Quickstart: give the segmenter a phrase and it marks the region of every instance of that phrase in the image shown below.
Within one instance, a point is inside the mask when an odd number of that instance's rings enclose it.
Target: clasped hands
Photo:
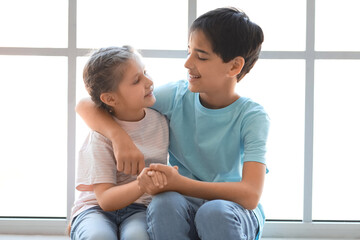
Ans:
[[[175,189],[176,178],[179,176],[178,171],[178,167],[176,166],[173,167],[161,164],[151,164],[148,168],[144,168],[138,176],[137,178],[138,184],[140,190],[151,195],[155,195],[161,192],[172,190],[173,192]]]

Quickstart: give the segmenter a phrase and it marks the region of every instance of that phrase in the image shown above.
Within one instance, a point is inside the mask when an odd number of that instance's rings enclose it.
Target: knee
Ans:
[[[127,230],[122,232],[121,235],[120,239],[123,240],[147,240],[149,239],[148,234],[145,228],[143,227],[139,228],[135,228],[127,229]],[[106,239],[105,237],[104,239]]]
[[[168,210],[173,210],[182,203],[180,199],[184,197],[180,194],[176,192],[165,192],[157,195],[153,196],[152,200],[148,207],[148,214],[154,212],[168,212]]]
[[[223,200],[214,200],[206,203],[201,206],[198,210],[195,217],[195,221],[197,225],[201,225],[201,224],[205,223],[208,225],[212,223],[213,223],[213,226],[218,226],[227,221],[233,221],[235,217],[235,215],[232,207],[231,202]]]
[[[88,240],[104,240],[102,239],[116,240],[118,239],[115,233],[104,230],[98,229],[100,230],[84,232],[76,237],[75,237],[77,234],[72,235],[71,239]]]
[[[156,222],[156,223],[160,222],[163,224],[168,224],[169,222],[176,221],[180,218],[185,218],[188,214],[188,205],[186,200],[184,196],[176,192],[164,192],[153,197],[153,198],[147,209],[147,220],[149,227]]]

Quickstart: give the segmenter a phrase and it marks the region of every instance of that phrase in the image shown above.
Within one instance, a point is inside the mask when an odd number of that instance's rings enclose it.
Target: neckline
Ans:
[[[198,109],[203,112],[208,114],[212,114],[216,115],[217,114],[222,114],[231,111],[239,105],[246,101],[246,98],[244,97],[240,97],[235,101],[229,105],[223,108],[216,109],[212,109],[204,107],[201,103],[200,100],[200,95],[199,93],[195,93],[195,102],[197,109]]]

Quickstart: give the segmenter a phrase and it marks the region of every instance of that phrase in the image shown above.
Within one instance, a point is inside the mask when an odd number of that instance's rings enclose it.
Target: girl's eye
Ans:
[[[137,78],[134,82],[134,84],[136,84],[140,82],[140,78]]]

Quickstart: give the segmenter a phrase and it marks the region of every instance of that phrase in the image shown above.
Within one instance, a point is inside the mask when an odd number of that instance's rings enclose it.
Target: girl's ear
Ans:
[[[244,66],[245,62],[244,58],[239,56],[237,57],[236,57],[232,60],[231,61],[231,66],[229,74],[232,77],[236,77],[241,71]]]
[[[104,103],[110,106],[114,107],[116,104],[116,100],[115,96],[111,93],[102,93],[100,96],[100,100]]]

